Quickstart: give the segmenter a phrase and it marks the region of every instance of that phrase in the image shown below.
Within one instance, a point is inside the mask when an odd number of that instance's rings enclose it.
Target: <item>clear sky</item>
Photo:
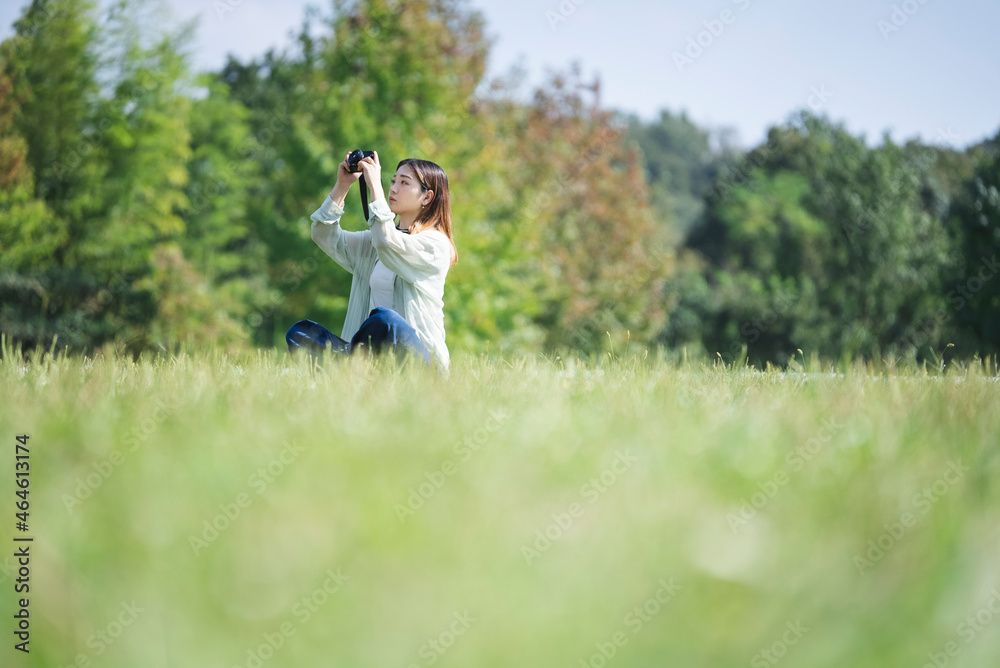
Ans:
[[[494,39],[489,73],[502,74],[518,62],[528,71],[530,83],[541,84],[547,73],[579,62],[587,76],[600,75],[603,105],[651,118],[661,109],[684,111],[701,126],[735,128],[742,146],[760,142],[768,126],[782,122],[795,110],[811,105],[876,144],[887,130],[896,142],[918,137],[930,143],[962,147],[995,135],[1000,129],[1000,4],[991,0],[937,0],[808,2],[783,0],[467,0],[485,14],[488,32]],[[329,3],[301,0],[171,0],[175,17],[182,20],[201,14],[194,55],[197,68],[218,68],[229,51],[244,59],[289,45],[289,31],[299,27],[308,3],[329,12]],[[3,38],[25,2],[7,0],[0,9]]]

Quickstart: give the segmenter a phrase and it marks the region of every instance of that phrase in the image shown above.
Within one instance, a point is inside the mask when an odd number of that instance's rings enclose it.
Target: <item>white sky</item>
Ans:
[[[1000,127],[1000,44],[994,33],[1000,24],[1000,3],[977,0],[926,0],[807,2],[788,0],[676,0],[466,0],[485,14],[488,33],[495,38],[490,65],[491,74],[502,74],[518,61],[527,69],[531,83],[542,83],[545,73],[580,62],[586,75],[600,74],[604,105],[652,118],[661,109],[686,112],[703,127],[734,127],[744,147],[762,141],[767,129],[810,103],[875,144],[887,130],[896,142],[920,136],[925,142],[962,147],[996,135]],[[178,20],[202,14],[196,38],[195,65],[202,69],[218,68],[230,51],[244,60],[290,43],[289,32],[300,27],[307,3],[329,12],[329,3],[301,0],[174,0],[170,4]],[[23,3],[13,0],[0,7],[0,37],[7,37]],[[673,53],[684,53],[690,39],[699,39],[706,45],[694,61],[678,69]],[[720,19],[724,10],[729,23],[709,24],[719,35],[710,35],[704,22]],[[899,30],[883,34],[878,21],[893,25],[894,11]],[[225,2],[233,8],[221,16],[217,9]],[[824,100],[813,96],[816,90],[831,94]],[[565,18],[553,26],[550,17]]]

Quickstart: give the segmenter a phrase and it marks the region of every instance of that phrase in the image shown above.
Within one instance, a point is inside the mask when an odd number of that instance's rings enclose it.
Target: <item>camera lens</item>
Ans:
[[[360,171],[358,163],[366,157],[374,157],[374,151],[366,151],[358,149],[353,151],[348,158],[348,167],[349,171],[354,172]]]

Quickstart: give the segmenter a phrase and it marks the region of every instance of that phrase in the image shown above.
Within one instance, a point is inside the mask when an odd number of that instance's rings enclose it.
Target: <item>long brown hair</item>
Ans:
[[[419,213],[409,228],[409,234],[415,234],[426,229],[435,229],[445,234],[451,243],[452,249],[452,258],[450,266],[457,264],[458,256],[452,233],[452,224],[448,178],[444,170],[438,165],[432,162],[420,159],[403,159],[397,166],[397,171],[404,165],[409,167],[424,190],[430,190],[434,192],[434,197],[428,206]]]

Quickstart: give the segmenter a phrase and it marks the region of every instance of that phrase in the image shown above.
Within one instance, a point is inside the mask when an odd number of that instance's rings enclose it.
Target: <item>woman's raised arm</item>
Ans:
[[[360,178],[361,174],[349,172],[347,162],[348,153],[338,168],[338,175],[336,184],[324,202],[311,216],[311,237],[332,259],[353,275],[355,265],[359,252],[371,243],[371,231],[349,232],[342,229],[339,222],[344,212],[343,206],[352,184]]]

